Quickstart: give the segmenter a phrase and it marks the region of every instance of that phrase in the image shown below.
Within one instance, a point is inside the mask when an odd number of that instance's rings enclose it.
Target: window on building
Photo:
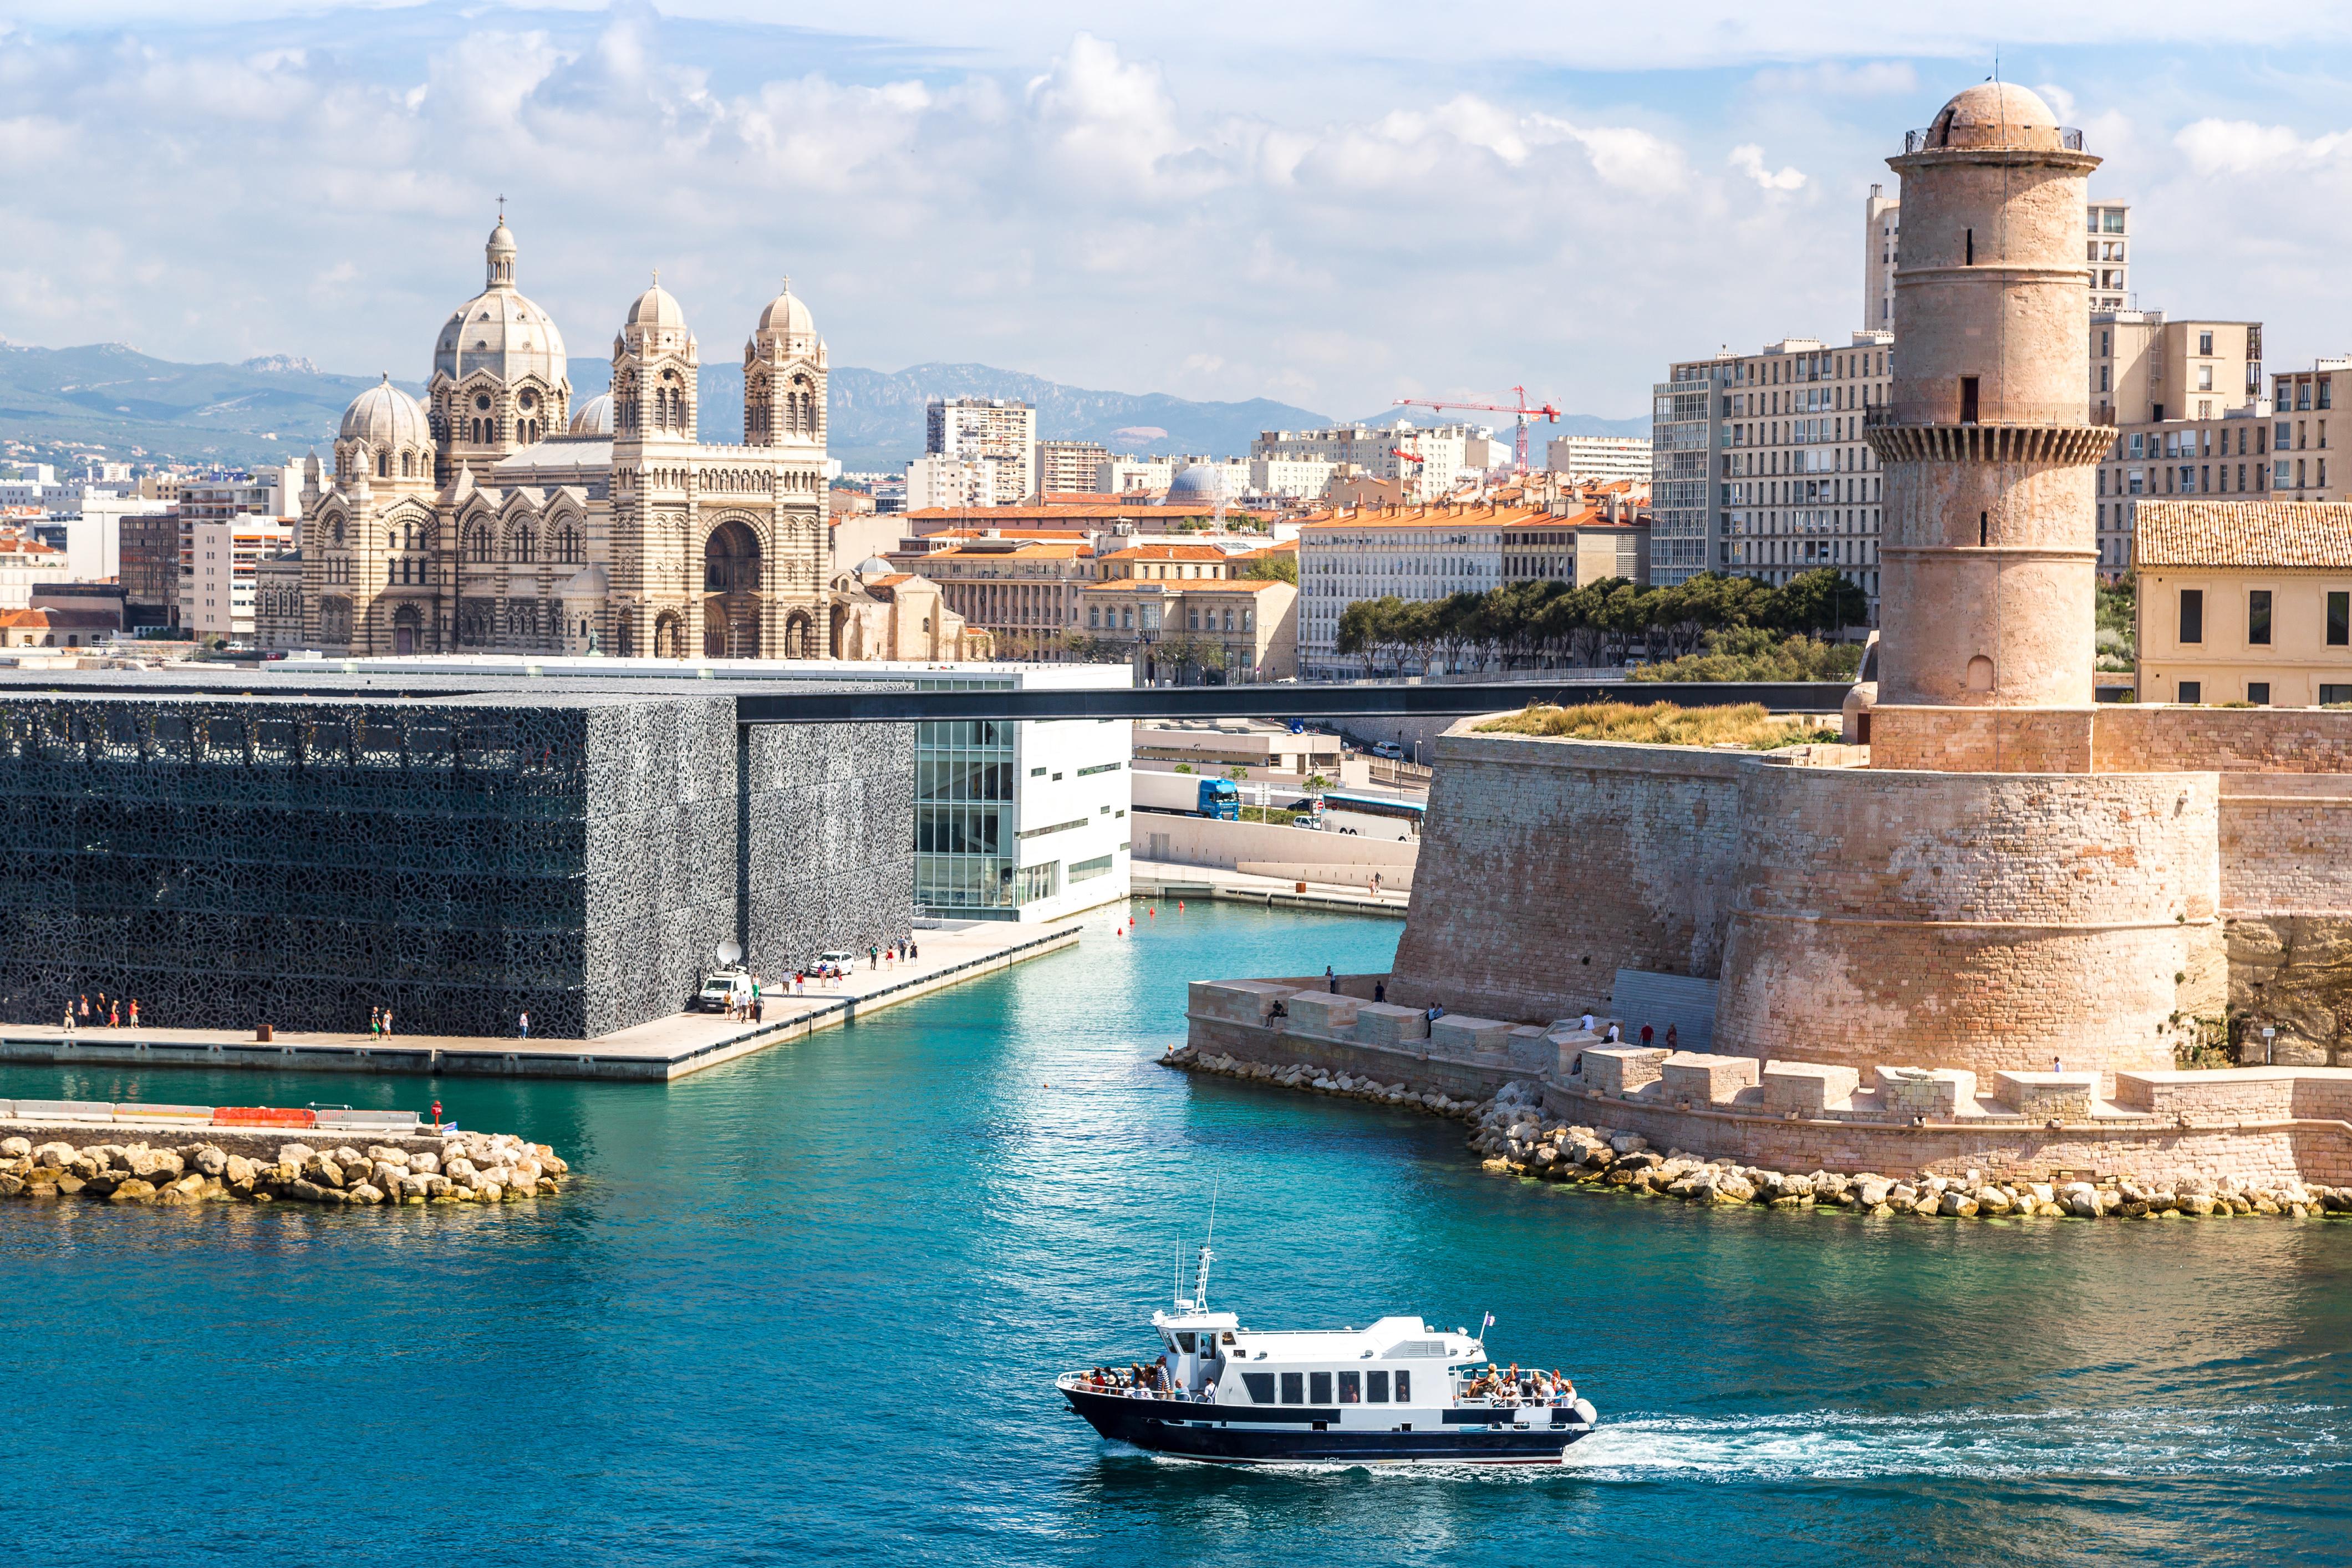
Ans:
[[[2251,645],[2268,646],[2272,641],[2273,593],[2268,590],[2252,590],[2249,595],[2248,616],[2248,641]]]
[[[2201,704],[2201,681],[2184,680],[2178,683],[2178,701],[2184,704]]]
[[[2326,641],[2327,646],[2336,647],[2352,646],[2352,592],[2332,591],[2326,595]]]
[[[2209,331],[2200,332],[2199,353],[2207,355],[2213,353],[2213,333]]]
[[[2247,686],[2247,701],[2259,706],[2268,706],[2271,701],[2271,684],[2267,682],[2249,682]]]
[[[2185,645],[2202,643],[2203,591],[2196,589],[2184,589],[2179,591],[2179,642]]]

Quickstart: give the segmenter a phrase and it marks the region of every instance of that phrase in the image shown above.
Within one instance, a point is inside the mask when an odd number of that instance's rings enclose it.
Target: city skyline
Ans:
[[[2265,320],[2278,366],[2352,347],[2352,309],[2324,283],[2336,240],[2329,195],[2352,175],[2352,137],[2331,121],[2347,29],[2322,16],[2291,61],[2238,45],[2192,6],[2135,11],[2135,43],[2112,43],[2101,21],[1989,7],[1984,38],[1855,6],[1816,7],[1802,28],[1702,5],[1675,31],[1500,12],[1484,28],[1375,10],[1353,36],[1215,5],[1189,14],[1183,35],[1144,17],[1087,32],[1076,10],[1040,5],[982,26],[940,6],[900,6],[889,37],[653,10],[235,5],[197,19],[135,3],[23,6],[0,40],[17,110],[0,128],[17,170],[18,247],[0,270],[0,338],[50,346],[117,339],[181,361],[297,353],[334,370],[416,375],[415,336],[468,289],[463,263],[502,194],[530,259],[525,282],[587,358],[654,266],[715,346],[785,271],[818,308],[836,358],[885,368],[938,359],[1003,363],[1066,383],[1208,399],[1274,398],[1348,416],[1395,395],[1491,396],[1516,382],[1578,414],[1638,416],[1665,361],[1862,324],[1854,240],[1868,184],[1887,180],[1888,123],[1925,122],[1951,80],[1990,67],[2042,89],[2106,159],[2092,194],[2135,205],[2135,293],[2146,308]]]

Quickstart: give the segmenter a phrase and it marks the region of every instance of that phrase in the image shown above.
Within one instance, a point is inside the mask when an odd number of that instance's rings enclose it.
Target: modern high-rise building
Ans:
[[[1100,443],[1069,440],[1045,440],[1035,444],[1034,471],[1038,495],[1096,492],[1102,466],[1109,458],[1108,448]]]
[[[1880,331],[1893,331],[1894,279],[1900,229],[1900,200],[1885,195],[1882,184],[1873,184],[1865,203],[1864,312],[1863,329]]]
[[[2094,312],[2129,310],[2132,307],[2129,276],[2128,203],[2094,202],[2086,205],[2086,260],[2090,265],[2090,309]]]
[[[994,504],[1017,504],[1036,493],[1036,417],[1034,406],[1013,399],[932,398],[927,404],[926,456],[994,460]]]

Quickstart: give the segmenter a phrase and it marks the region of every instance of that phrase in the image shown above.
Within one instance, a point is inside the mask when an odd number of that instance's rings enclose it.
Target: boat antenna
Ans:
[[[1209,1219],[1207,1237],[1200,1251],[1192,1310],[1205,1312],[1208,1309],[1207,1288],[1211,1264],[1213,1256],[1213,1247],[1214,1222],[1220,1184],[1213,1184],[1212,1209]]]

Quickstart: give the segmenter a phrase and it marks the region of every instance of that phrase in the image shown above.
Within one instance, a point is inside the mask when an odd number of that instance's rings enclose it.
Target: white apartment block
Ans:
[[[1168,489],[1172,480],[1178,460],[1164,457],[1127,455],[1108,459],[1099,466],[1095,489],[1099,492],[1115,496],[1135,491],[1157,491]]]
[[[1248,492],[1258,495],[1300,499],[1321,498],[1328,490],[1331,479],[1339,471],[1337,464],[1322,460],[1255,458],[1249,461]]]
[[[1351,465],[1367,478],[1402,481],[1406,500],[1419,505],[1451,492],[1461,476],[1482,477],[1496,458],[1492,428],[1456,424],[1423,429],[1402,420],[1392,426],[1351,425],[1307,431],[1265,430],[1252,445],[1249,458]]]
[[[1101,468],[1110,455],[1101,443],[1067,440],[1038,441],[1034,448],[1034,470],[1038,494],[1096,492]]]
[[[1892,334],[1861,331],[1833,349],[1816,340],[1790,338],[1750,355],[1729,354],[1675,364],[1654,392],[1651,577],[1654,584],[1675,584],[1711,570],[1756,576],[1777,586],[1805,572],[1835,566],[1869,594],[1875,615],[1883,476],[1863,437],[1868,410],[1886,401],[1891,374]]]
[[[2090,309],[2095,312],[2126,310],[2131,308],[2128,253],[2128,203],[2093,202],[2086,208],[2086,259],[2091,267]]]
[[[1546,508],[1457,503],[1337,510],[1304,520],[1299,527],[1299,595],[1297,605],[1298,672],[1302,679],[1339,679],[1361,676],[1365,668],[1362,658],[1337,650],[1340,617],[1351,603],[1392,595],[1406,600],[1442,599],[1456,592],[1486,593],[1503,583],[1506,530],[1548,514]]]
[[[1014,400],[967,398],[931,399],[927,402],[927,456],[994,459],[995,504],[1018,504],[1036,492],[1036,423],[1034,407]]]
[[[1570,436],[1552,438],[1548,444],[1546,466],[1549,471],[1580,479],[1607,482],[1624,479],[1648,484],[1653,475],[1653,443],[1649,437]]]
[[[995,507],[1003,491],[1001,462],[994,458],[929,455],[908,463],[904,505],[910,510],[943,508],[961,510]]]

